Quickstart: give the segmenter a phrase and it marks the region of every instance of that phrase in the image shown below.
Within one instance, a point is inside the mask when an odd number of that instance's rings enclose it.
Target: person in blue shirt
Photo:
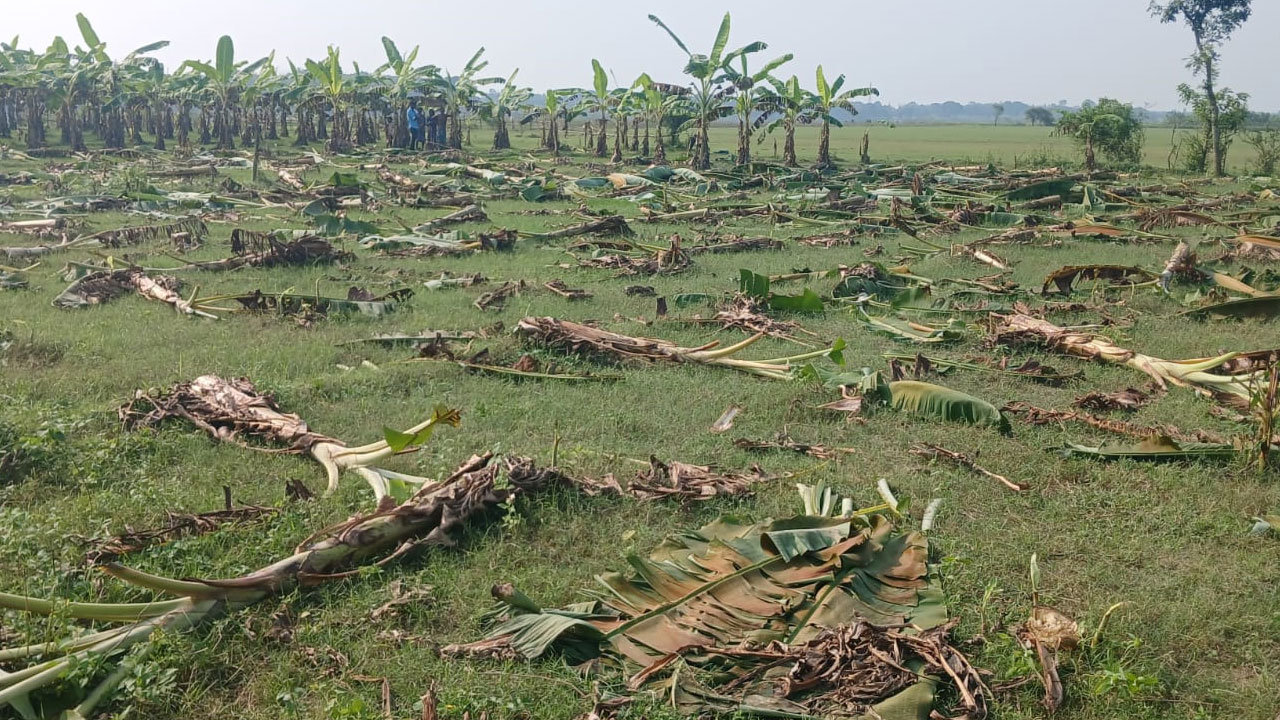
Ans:
[[[416,100],[411,100],[408,108],[406,112],[406,117],[410,138],[410,145],[409,147],[410,151],[419,149],[419,142],[422,135],[422,117],[421,112],[418,108]]]

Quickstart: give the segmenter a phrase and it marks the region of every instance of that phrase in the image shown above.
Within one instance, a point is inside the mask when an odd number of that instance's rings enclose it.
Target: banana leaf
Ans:
[[[1006,434],[1011,432],[1010,423],[1000,410],[989,402],[956,390],[920,381],[904,380],[889,383],[892,406],[896,409],[922,416],[950,421],[993,426]]]
[[[747,269],[740,269],[739,291],[748,296],[763,301],[773,310],[810,313],[820,313],[824,311],[824,305],[821,299],[815,292],[808,288],[798,295],[781,295],[772,292],[770,278]]]
[[[1016,201],[1025,201],[1038,199],[1055,195],[1066,195],[1074,186],[1077,181],[1070,179],[1054,179],[1034,183],[1009,191],[1002,196],[1005,200]]]
[[[1096,447],[1089,447],[1068,442],[1061,450],[1063,457],[1088,457],[1106,460],[1128,459],[1156,461],[1184,461],[1205,459],[1214,460],[1228,460],[1238,457],[1242,450],[1231,445],[1223,444],[1186,442],[1180,443],[1166,436],[1156,436],[1135,444],[1106,444]]]
[[[1042,286],[1041,294],[1049,294],[1051,287],[1057,294],[1070,295],[1077,280],[1108,280],[1112,286],[1127,286],[1155,280],[1158,276],[1142,268],[1134,266],[1100,265],[1065,266],[1047,275]]]
[[[733,681],[761,668],[768,658],[732,654],[745,643],[805,643],[827,631],[864,621],[878,628],[910,623],[923,631],[943,625],[948,616],[938,573],[928,562],[927,538],[919,532],[900,532],[882,515],[841,518],[807,516],[750,524],[725,516],[698,530],[668,536],[648,557],[628,556],[629,571],[600,574],[595,600],[562,610],[545,610],[507,585],[495,586],[498,621],[484,641],[445,648],[445,654],[511,656],[511,651],[530,660],[554,654],[574,663],[600,658],[606,667],[627,673],[630,687],[659,690],[687,714],[713,709],[805,717],[804,706],[759,695],[755,682],[734,688]],[[932,680],[925,678],[929,692],[919,693],[918,682],[894,693],[924,718],[933,705]]]
[[[946,327],[938,328],[914,324],[897,323],[886,319],[871,316],[859,309],[860,317],[858,322],[868,329],[901,342],[936,344],[950,342],[963,339],[965,324],[962,320],[954,319]]]
[[[1180,313],[1187,316],[1223,318],[1229,317],[1233,318],[1274,319],[1280,315],[1280,295],[1262,295],[1257,297],[1244,298],[1217,303]]]
[[[239,303],[246,311],[275,311],[288,316],[309,311],[324,314],[358,314],[374,317],[380,317],[395,311],[414,294],[408,289],[402,289],[371,300],[335,298],[294,292],[266,293],[258,291],[241,295],[215,297],[202,299],[202,303],[226,299]]]

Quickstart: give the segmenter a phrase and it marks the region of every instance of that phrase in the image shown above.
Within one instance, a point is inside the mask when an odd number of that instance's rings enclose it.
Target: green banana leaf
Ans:
[[[973,424],[994,426],[1004,433],[1012,432],[1009,421],[995,406],[986,401],[959,391],[930,383],[910,380],[889,383],[892,405],[896,409],[931,418]]]
[[[934,328],[930,330],[921,330],[902,323],[894,322],[888,319],[870,316],[859,307],[860,316],[859,321],[863,327],[901,342],[936,344],[949,342],[964,339],[965,322],[953,318],[945,328]]]
[[[1224,318],[1274,319],[1280,316],[1280,295],[1266,295],[1227,301],[1205,306],[1181,313],[1186,316]]]
[[[309,311],[327,314],[358,314],[374,317],[380,317],[395,311],[413,295],[412,290],[402,289],[371,300],[345,299],[291,292],[275,293],[265,293],[258,291],[241,295],[201,299],[205,301],[227,299],[239,303],[246,311],[275,311],[286,315]]]
[[[1166,436],[1156,436],[1135,444],[1104,444],[1098,447],[1089,447],[1068,442],[1061,450],[1063,457],[1088,457],[1106,460],[1128,459],[1156,461],[1183,461],[1203,459],[1218,460],[1228,460],[1239,456],[1241,450],[1231,445],[1207,443],[1178,442]]]
[[[1077,181],[1069,179],[1054,179],[1033,183],[1010,191],[1002,195],[1004,199],[1012,201],[1028,201],[1056,195],[1066,195],[1075,185]]]

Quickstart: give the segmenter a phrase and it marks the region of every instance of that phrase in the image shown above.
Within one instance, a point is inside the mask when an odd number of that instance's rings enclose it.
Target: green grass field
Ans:
[[[816,408],[836,395],[812,383],[770,381],[698,366],[615,367],[524,344],[504,331],[476,345],[509,360],[526,351],[573,371],[624,372],[625,380],[610,384],[519,381],[472,373],[445,362],[410,362],[411,350],[340,344],[381,333],[513,327],[528,314],[598,322],[609,330],[694,344],[744,339],[743,333],[655,318],[654,299],[624,294],[627,285],[652,285],[660,296],[735,291],[740,267],[771,274],[858,264],[878,245],[889,263],[911,239],[888,233],[829,250],[788,242],[784,251],[701,256],[680,275],[626,278],[575,266],[562,241],[521,240],[513,252],[421,259],[383,257],[344,243],[358,258],[335,266],[183,274],[202,294],[295,290],[341,296],[354,284],[378,293],[409,286],[416,294],[405,310],[380,318],[334,317],[304,328],[286,317],[228,314],[217,322],[183,317],[132,294],[91,310],[67,311],[49,305],[66,283],[56,273],[65,261],[100,262],[104,253],[152,267],[174,266],[165,238],[137,248],[53,255],[27,274],[29,289],[0,292],[0,324],[19,340],[0,369],[0,426],[13,428],[32,463],[22,478],[0,480],[0,591],[117,603],[145,598],[80,563],[86,539],[163,524],[168,510],[199,512],[220,508],[227,485],[238,502],[282,507],[266,524],[227,528],[132,554],[129,565],[171,577],[232,577],[268,564],[317,529],[370,507],[368,488],[348,478],[335,496],[309,502],[285,502],[284,484],[293,478],[319,491],[324,477],[310,460],[220,445],[181,422],[154,433],[122,433],[114,409],[139,389],[162,387],[206,373],[250,377],[318,431],[358,444],[379,439],[384,426],[405,428],[442,402],[462,410],[462,427],[440,431],[423,452],[394,460],[395,469],[440,477],[471,454],[491,450],[551,459],[578,475],[629,474],[647,457],[804,475],[873,505],[880,477],[911,503],[913,523],[932,497],[944,502],[933,534],[960,641],[986,630],[986,642],[967,651],[1001,681],[1035,672],[1009,632],[1031,609],[1028,561],[1038,554],[1043,599],[1077,619],[1088,634],[1112,604],[1122,602],[1096,649],[1064,657],[1065,720],[1199,718],[1273,720],[1280,709],[1280,544],[1248,533],[1250,516],[1280,510],[1280,485],[1249,462],[1151,464],[1064,459],[1051,451],[1068,441],[1096,444],[1104,434],[1078,425],[1015,426],[1013,435],[881,411],[860,425]],[[379,677],[389,680],[392,718],[417,718],[419,695],[436,686],[443,718],[576,718],[591,709],[592,680],[557,662],[499,663],[439,659],[437,646],[479,638],[492,584],[507,581],[549,606],[574,602],[598,573],[623,567],[627,552],[646,552],[668,535],[731,513],[757,519],[798,512],[794,480],[779,479],[745,500],[680,505],[582,497],[564,490],[519,503],[505,521],[468,532],[457,549],[430,549],[381,569],[260,604],[189,635],[166,635],[109,712],[120,718],[381,718]],[[1106,293],[1107,334],[1124,346],[1168,359],[1280,346],[1271,322],[1191,321],[1174,298],[1146,289]],[[885,163],[954,162],[1037,168],[1076,157],[1070,144],[1039,127],[871,127],[872,158]],[[1011,362],[1034,358],[1085,377],[1060,389],[993,374],[957,370],[939,382],[1001,404],[1013,401],[1064,409],[1082,392],[1141,387],[1147,379],[1130,369],[1018,349]],[[1171,244],[1125,244],[1083,239],[999,248],[1016,265],[1008,279],[1031,291],[1059,266],[1100,263],[1162,268]],[[824,339],[845,338],[848,365],[885,368],[883,353],[917,350],[861,328],[847,309],[799,320]],[[1125,420],[1245,436],[1249,429],[1212,416],[1191,390],[1173,389]],[[528,212],[572,210],[578,201],[486,200],[490,221],[460,228],[540,231],[573,223],[571,216]],[[304,228],[307,221],[287,207],[210,216],[211,236],[188,260],[225,258],[231,229]],[[742,216],[715,226],[633,223],[642,241],[734,234],[788,239],[814,231]],[[801,441],[854,449],[834,462],[784,454],[755,455],[733,447],[733,438],[766,439],[783,430]],[[1021,494],[957,467],[929,463],[907,453],[919,441],[979,456],[985,467],[1031,485]],[[944,252],[911,264],[912,273],[931,278],[980,278],[993,268]],[[1042,718],[1038,680],[998,694],[994,718]],[[34,643],[56,635],[71,620],[3,614],[0,631]],[[379,213],[351,212],[391,230],[448,213],[386,204]],[[391,620],[372,621],[370,612],[390,599],[392,581],[429,593]],[[502,280],[524,280],[529,287],[498,311],[480,311],[472,303]],[[926,349],[943,357],[994,356],[974,324],[959,345]],[[443,272],[485,274],[489,285],[432,291],[422,285]],[[117,211],[76,217],[86,232],[149,222]],[[97,159],[74,183],[112,187],[121,164]],[[573,303],[540,289],[554,278],[594,295]],[[860,126],[835,133],[836,155],[856,159]],[[0,205],[50,194],[38,185],[0,188]],[[765,357],[796,352],[791,344],[768,338],[743,355]],[[1169,134],[1148,133],[1148,162],[1163,167]],[[733,430],[721,436],[708,429],[735,402],[744,408]],[[586,201],[589,209],[637,215],[634,203],[608,198]],[[999,230],[968,228],[932,241],[963,244]],[[48,162],[2,160],[0,172],[45,172]],[[1058,324],[1098,323],[1104,317],[1092,310],[1053,317]],[[807,127],[798,138],[801,162],[812,161],[817,132]],[[664,718],[671,711],[643,704],[622,712],[625,718]],[[1227,182],[1196,188],[1211,195],[1245,191],[1247,185]],[[156,181],[162,187],[209,191],[211,181]],[[1149,172],[1123,182],[1138,185],[1180,181]],[[577,156],[560,172],[587,176],[589,158]],[[732,129],[715,129],[713,148],[732,149]],[[1217,228],[1179,228],[1185,238],[1224,235]],[[269,632],[278,617],[292,621],[288,640]],[[0,245],[31,244],[30,237],[0,232]],[[302,178],[322,182],[337,168],[323,165]],[[412,174],[418,160],[403,156],[391,168]],[[378,159],[337,157],[331,161],[352,168]],[[248,169],[222,172],[250,186]],[[477,127],[472,142],[487,147],[489,133]],[[773,156],[770,139],[756,149],[760,160]],[[672,308],[672,319],[709,310]],[[1077,300],[1104,300],[1085,285]],[[777,191],[754,191],[750,200],[770,200]],[[1237,147],[1232,167],[1247,160]]]

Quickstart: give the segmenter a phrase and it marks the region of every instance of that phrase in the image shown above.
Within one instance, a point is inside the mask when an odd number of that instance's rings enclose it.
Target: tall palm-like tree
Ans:
[[[816,69],[817,91],[813,99],[813,110],[822,124],[819,143],[817,166],[824,169],[832,166],[830,155],[830,126],[842,127],[843,123],[833,114],[839,109],[856,116],[857,111],[853,104],[855,98],[880,95],[875,87],[856,88],[842,91],[845,81],[844,74],[837,77],[834,82],[828,84],[821,64]]]
[[[793,75],[785,82],[772,77],[768,78],[769,87],[762,87],[762,95],[759,105],[762,114],[757,119],[755,125],[762,126],[761,137],[782,129],[784,135],[783,164],[788,167],[794,167],[798,165],[795,147],[795,129],[800,124],[806,124],[814,119],[815,99],[813,93],[802,88],[797,77]]]
[[[732,106],[727,103],[726,79],[725,74],[726,66],[738,57],[767,49],[765,42],[755,41],[726,54],[731,24],[730,14],[726,11],[708,54],[696,54],[690,51],[683,41],[655,15],[648,15],[649,19],[663,29],[688,57],[684,72],[693,78],[690,88],[689,105],[693,115],[691,122],[696,129],[696,143],[691,163],[694,169],[707,169],[710,165],[710,154],[708,142],[708,129],[713,122],[733,112]]]
[[[464,113],[468,113],[476,106],[477,98],[484,86],[503,83],[503,79],[499,77],[479,77],[489,61],[481,59],[486,48],[481,47],[469,60],[458,75],[453,76],[446,69],[444,75],[434,80],[432,86],[445,103],[445,112],[448,123],[448,145],[456,150],[462,148],[463,134],[462,124]]]
[[[748,68],[748,53],[740,53],[725,65],[725,77],[732,84],[733,104],[738,121],[738,140],[736,164],[741,167],[751,163],[750,152],[753,127],[753,115],[766,94],[760,84],[769,77],[771,72],[792,59],[793,55],[789,53],[781,56],[767,63],[759,70],[753,73]]]
[[[620,99],[620,95],[610,92],[608,85],[608,75],[599,61],[592,58],[593,76],[592,88],[579,91],[581,95],[580,106],[590,122],[590,115],[596,115],[600,118],[594,153],[598,157],[605,157],[608,153],[608,140],[606,131],[610,117]]]

